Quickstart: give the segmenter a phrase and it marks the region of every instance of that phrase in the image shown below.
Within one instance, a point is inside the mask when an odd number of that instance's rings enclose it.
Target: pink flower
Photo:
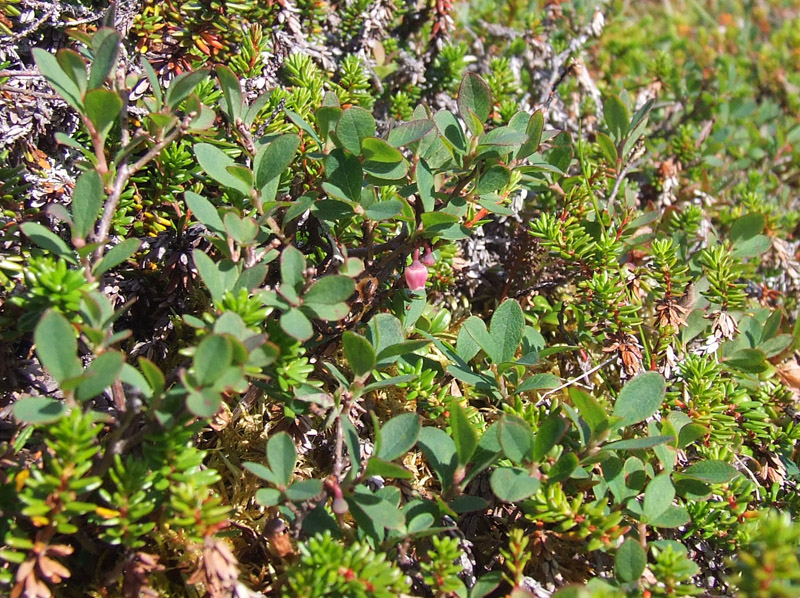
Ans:
[[[410,266],[406,267],[404,274],[407,285],[410,290],[415,291],[424,290],[428,274],[428,270],[426,266],[420,262],[419,255],[419,249],[416,249],[414,253],[412,262]]]

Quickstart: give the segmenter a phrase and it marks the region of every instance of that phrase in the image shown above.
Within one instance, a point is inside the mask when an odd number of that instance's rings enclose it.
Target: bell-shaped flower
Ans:
[[[428,270],[426,266],[420,262],[419,255],[419,249],[416,249],[414,253],[411,265],[406,267],[404,274],[407,285],[410,290],[415,291],[424,290],[428,274]]]

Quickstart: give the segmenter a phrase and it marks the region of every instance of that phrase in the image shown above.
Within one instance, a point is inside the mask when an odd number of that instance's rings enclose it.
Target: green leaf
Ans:
[[[137,239],[131,238],[125,240],[111,248],[94,270],[95,276],[98,276],[124,262],[130,257],[137,252],[141,245],[141,241]]]
[[[77,357],[77,342],[74,329],[68,320],[60,313],[50,308],[43,316],[36,326],[34,333],[34,340],[39,361],[57,382],[61,383],[82,374],[81,360]]]
[[[363,178],[362,166],[354,155],[346,153],[340,149],[336,149],[326,156],[323,161],[327,181],[322,186],[328,193],[336,197],[356,202],[360,201]]]
[[[308,134],[319,146],[323,146],[324,142],[320,138],[310,124],[301,116],[295,112],[284,107],[284,112],[289,119],[299,128]]]
[[[343,148],[356,155],[361,155],[361,148],[362,140],[368,137],[374,137],[376,130],[375,120],[370,112],[360,107],[350,107],[343,111],[336,125],[335,134]]]
[[[143,357],[139,357],[138,362],[140,368],[148,383],[153,390],[153,395],[158,396],[163,392],[165,384],[165,377],[159,368],[149,360]]]
[[[619,548],[615,557],[615,561],[614,568],[617,579],[624,583],[629,583],[640,579],[644,571],[647,564],[647,556],[640,543],[629,537]]]
[[[584,391],[573,386],[569,390],[569,395],[573,404],[578,410],[581,416],[588,426],[593,434],[597,434],[607,427],[608,417],[604,408],[590,395]]]
[[[91,170],[82,174],[76,181],[72,201],[71,209],[74,226],[73,235],[85,240],[92,230],[102,207],[105,198],[101,179],[96,170]]]
[[[690,476],[696,479],[707,483],[716,484],[728,483],[740,474],[738,470],[729,464],[721,461],[709,460],[694,464],[682,472],[683,475]]]
[[[194,375],[198,384],[203,387],[212,385],[226,368],[231,365],[233,357],[233,348],[228,338],[214,334],[205,337],[198,346],[193,359]]]
[[[27,424],[42,424],[56,421],[62,417],[67,413],[66,405],[61,401],[44,397],[23,397],[15,401],[13,408],[13,414],[16,419]]]
[[[68,74],[63,71],[56,57],[46,50],[39,48],[34,48],[32,51],[38,69],[53,88],[69,105],[81,113],[83,112],[82,93],[78,86]]]
[[[756,374],[766,371],[769,367],[766,361],[766,356],[764,352],[758,349],[741,349],[728,357],[724,358],[723,362],[726,367],[733,368],[744,372]]]
[[[305,277],[306,261],[304,255],[296,248],[290,245],[284,249],[281,255],[281,277],[282,283],[280,289],[281,292],[289,301],[297,303],[299,300],[299,294],[305,283]]]
[[[496,164],[489,167],[480,178],[475,189],[475,194],[482,195],[499,190],[506,186],[510,182],[511,176],[510,170],[502,164]]]
[[[313,335],[313,328],[307,316],[297,308],[292,308],[280,316],[280,325],[283,330],[292,337],[302,342],[310,339]]]
[[[337,123],[342,113],[341,107],[333,106],[328,106],[322,105],[315,113],[315,117],[318,129],[323,140],[326,140],[334,135]],[[321,147],[325,143],[320,143]]]
[[[399,214],[403,208],[403,204],[400,200],[394,199],[388,199],[390,200],[381,201],[374,203],[365,210],[367,217],[372,220],[381,221],[390,220]]]
[[[516,389],[515,394],[526,392],[533,390],[557,388],[561,383],[561,380],[555,375],[547,373],[538,373],[525,379]]]
[[[301,502],[312,499],[321,494],[323,487],[322,480],[316,479],[308,479],[295,482],[286,490],[285,495],[290,501],[297,502]]]
[[[139,390],[145,398],[152,399],[154,394],[152,386],[149,383],[144,375],[138,370],[128,363],[124,363],[120,375],[120,381]]]
[[[210,69],[203,69],[192,72],[189,72],[181,74],[171,81],[165,96],[164,101],[167,106],[173,110],[186,98],[192,93],[195,87],[206,79],[210,73]]]
[[[56,59],[63,72],[67,75],[78,88],[82,96],[87,90],[87,76],[86,63],[82,57],[76,51],[69,49],[61,49],[56,54]]]
[[[229,171],[228,167],[236,165],[234,161],[221,150],[215,146],[207,143],[199,143],[194,146],[194,150],[199,164],[208,175],[223,186],[237,191],[248,198],[252,189],[240,179]]]
[[[235,125],[237,120],[242,116],[243,103],[240,83],[238,78],[234,72],[226,66],[222,65],[217,65],[215,69],[223,94],[225,102],[225,111],[231,124]]]
[[[376,456],[381,459],[387,461],[391,461],[405,455],[416,444],[421,428],[420,419],[418,415],[413,413],[405,413],[394,417],[384,424],[381,428],[381,434],[382,440],[380,449]]]
[[[544,118],[542,110],[538,110],[530,117],[526,129],[526,133],[528,138],[519,149],[516,155],[517,159],[523,159],[538,151],[541,142],[544,123]]]
[[[455,512],[459,514],[483,510],[489,505],[489,501],[482,497],[467,495],[461,495],[450,501],[448,506]]]
[[[524,315],[518,302],[514,300],[507,300],[498,307],[492,317],[489,330],[491,338],[497,350],[496,359],[492,359],[496,364],[513,361],[524,331]]]
[[[496,469],[492,474],[490,480],[490,486],[495,495],[500,499],[507,502],[517,502],[528,498],[537,492],[541,485],[540,481],[536,478],[531,476],[527,471],[517,468],[502,467]]]
[[[422,201],[423,208],[425,212],[433,212],[435,205],[435,201],[434,197],[435,189],[434,177],[430,169],[425,160],[420,159],[416,165],[415,170],[417,186],[418,192]]]
[[[240,218],[235,212],[229,212],[224,215],[223,221],[227,234],[235,241],[240,244],[249,244],[254,240],[259,231],[258,223],[252,218],[246,217]]]
[[[73,264],[77,263],[72,252],[63,240],[41,224],[34,222],[26,222],[20,225],[22,232],[32,240],[38,246],[60,257]]]
[[[342,337],[342,343],[345,355],[355,377],[358,378],[366,377],[376,365],[376,357],[375,350],[366,338],[350,331],[346,331]]]
[[[434,121],[442,136],[446,142],[457,154],[464,154],[467,152],[467,143],[465,134],[456,116],[448,110],[441,110],[434,115]],[[423,156],[428,160],[429,164],[434,164],[433,159],[427,155]]]
[[[269,468],[261,464],[252,462],[243,463],[244,468],[259,478],[276,485],[280,483],[279,479],[275,475]]]
[[[552,413],[542,422],[535,435],[533,450],[533,462],[540,462],[560,440],[569,427],[569,424],[556,413]]]
[[[615,145],[612,139],[604,133],[599,132],[596,134],[598,146],[599,145],[605,159],[612,167],[616,167],[618,159],[618,153]]]
[[[643,504],[643,512],[649,521],[655,519],[660,515],[665,512],[672,503],[675,496],[675,489],[673,483],[668,474],[664,473],[655,477],[646,487]]]
[[[362,150],[365,163],[369,161],[378,163],[397,164],[404,161],[402,153],[397,149],[383,140],[373,137],[368,137],[362,140]]]
[[[467,73],[463,78],[459,87],[457,96],[458,112],[467,124],[471,124],[470,113],[474,114],[481,123],[485,122],[488,118],[492,108],[492,101],[491,92],[488,86],[482,78],[476,74],[472,73]],[[469,128],[475,133],[474,127]]]
[[[385,478],[402,479],[410,479],[414,476],[410,471],[400,465],[380,459],[376,457],[372,457],[368,460],[365,476],[373,476],[377,475]]]
[[[426,340],[410,340],[393,344],[381,350],[377,355],[378,365],[390,363],[394,361],[392,358],[412,353],[426,346],[430,342]]]
[[[462,328],[477,345],[481,349],[485,352],[487,356],[493,363],[497,364],[501,362],[500,353],[497,348],[493,339],[490,335],[483,320],[476,316],[469,316],[462,324]],[[464,356],[470,355],[474,356],[474,348],[470,348],[466,340],[462,343],[461,338],[461,331],[459,331],[459,338],[457,346],[463,346]]]
[[[792,336],[789,334],[780,334],[759,344],[759,349],[764,353],[767,358],[772,358],[779,354],[789,347],[792,343]],[[775,313],[779,315],[781,313],[776,311]]]
[[[480,577],[470,591],[469,598],[484,598],[494,591],[499,586],[503,579],[503,575],[501,571],[492,571]]]
[[[304,302],[325,305],[331,305],[339,303],[348,299],[353,293],[355,289],[355,285],[352,279],[345,276],[337,275],[330,275],[322,277],[315,282],[303,296]]]
[[[674,437],[667,435],[654,436],[628,439],[618,441],[603,445],[603,449],[610,450],[641,450],[654,447],[659,445],[668,443],[674,440]]]
[[[415,120],[395,126],[390,132],[387,139],[388,143],[395,147],[407,146],[420,139],[435,129],[435,123],[430,120]]]
[[[285,212],[283,221],[284,225],[299,217],[311,208],[314,202],[315,197],[311,195],[303,195],[297,199],[297,201],[293,202]]]
[[[678,435],[678,447],[683,449],[696,440],[710,433],[708,429],[700,424],[693,423],[682,427]]]
[[[754,237],[762,233],[766,225],[766,219],[764,215],[759,213],[750,213],[742,216],[735,220],[731,226],[730,237],[731,244],[735,245],[740,241],[745,241]]]
[[[355,517],[358,511],[361,510],[376,528],[399,529],[405,524],[405,518],[400,510],[393,504],[379,496],[372,493],[362,486],[359,486],[351,497],[347,498]]]
[[[691,519],[688,513],[684,508],[671,505],[668,508],[655,518],[649,519],[648,524],[655,527],[662,528],[675,528],[683,526],[689,523]]]
[[[276,477],[278,485],[288,486],[293,474],[297,458],[297,455],[293,439],[285,432],[280,432],[270,438],[267,444],[267,457],[270,469]]]
[[[516,147],[521,146],[528,138],[526,134],[512,129],[507,126],[495,128],[479,137],[479,155],[484,153],[497,156],[503,154],[513,151]],[[481,147],[485,152],[480,151]]]
[[[417,504],[410,502],[403,508],[407,518],[407,525],[406,529],[409,534],[415,534],[426,530],[430,528],[436,520],[435,514],[438,515],[438,508],[433,506],[430,502],[426,504],[420,505],[422,507],[417,509]],[[429,508],[431,511],[423,511],[421,508]],[[422,501],[416,501],[418,504]]]
[[[579,465],[579,461],[577,455],[571,452],[563,453],[547,473],[549,483],[557,483],[568,479]]]
[[[214,302],[221,302],[226,291],[233,289],[239,274],[235,264],[229,260],[224,260],[216,264],[209,256],[199,249],[195,249],[192,253],[195,265],[201,278],[208,289]]]
[[[116,64],[120,47],[121,35],[112,29],[101,29],[105,34],[97,47],[94,48],[94,54],[88,84],[89,90],[101,87],[112,72]]]
[[[146,58],[142,57],[141,60],[141,65],[150,84],[151,89],[155,98],[155,110],[160,112],[163,102],[163,95],[158,76],[155,71],[155,70]]]
[[[79,384],[76,391],[76,395],[79,400],[84,401],[98,395],[113,384],[118,378],[125,361],[123,354],[117,351],[106,351],[96,357],[86,370],[83,375],[84,380]]]
[[[252,127],[253,124],[256,118],[261,111],[267,104],[272,96],[272,90],[269,90],[258,96],[246,110],[242,120],[247,127]]]
[[[316,201],[311,210],[312,214],[320,220],[330,225],[337,225],[343,222],[349,222],[351,218],[356,214],[351,201],[341,201],[338,199],[323,199]],[[337,194],[337,189],[333,188],[329,183],[322,183],[322,188],[332,197],[342,197]]]
[[[225,168],[229,173],[238,179],[250,190],[254,184],[253,174],[250,169],[241,165],[235,164]]]
[[[255,497],[258,504],[267,507],[275,506],[279,504],[281,499],[281,493],[277,489],[271,488],[263,488],[256,491]]]
[[[532,460],[534,441],[532,432],[527,422],[515,416],[505,415],[500,421],[498,428],[498,439],[505,455],[513,462],[518,464],[525,463],[530,463]]]
[[[417,376],[413,374],[406,374],[387,378],[376,381],[364,386],[363,391],[364,394],[377,390],[391,386],[397,386],[395,385],[411,381],[417,378]]]
[[[204,225],[211,231],[220,234],[225,234],[225,228],[221,218],[217,209],[209,200],[191,191],[184,192],[184,201],[198,221]]]
[[[256,188],[261,189],[272,180],[280,176],[292,163],[296,152],[300,144],[300,137],[293,133],[279,136],[260,148],[254,157],[253,166]]]
[[[347,304],[343,302],[329,305],[327,304],[306,302],[300,309],[310,318],[314,318],[329,321],[341,320],[347,316],[350,310]]]
[[[626,427],[638,423],[655,414],[659,409],[664,399],[666,387],[665,381],[662,375],[656,372],[649,372],[636,376],[624,386],[617,397],[612,415],[622,418],[618,425],[620,427]]]
[[[735,258],[748,258],[757,256],[762,254],[769,250],[771,246],[771,241],[769,236],[765,235],[757,235],[748,239],[738,241],[734,246],[731,255]]]
[[[453,484],[453,475],[457,466],[457,456],[455,444],[451,438],[442,430],[432,427],[423,427],[418,438],[418,446],[423,452],[431,468],[435,472],[441,483],[443,491],[447,491]]]
[[[210,388],[204,388],[200,390],[191,390],[188,395],[186,401],[186,405],[190,412],[198,417],[205,418],[212,418],[218,411],[222,401],[220,393]]]
[[[407,174],[408,168],[408,164],[399,151],[384,141],[380,139],[372,137],[368,137],[362,140],[362,153],[364,157],[364,161],[362,165],[364,172],[382,179],[395,180],[403,178]]]
[[[463,408],[455,399],[451,400],[448,408],[450,414],[449,421],[457,453],[459,466],[464,467],[468,464],[478,444],[478,437]]]
[[[605,101],[603,106],[605,121],[615,141],[618,143],[624,138],[627,132],[630,120],[630,115],[627,108],[618,96],[610,96]]]

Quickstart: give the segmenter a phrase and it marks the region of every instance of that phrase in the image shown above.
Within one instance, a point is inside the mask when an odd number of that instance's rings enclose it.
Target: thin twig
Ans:
[[[43,78],[44,76],[37,70],[30,69],[32,70],[0,70],[0,78],[5,77],[34,78]]]
[[[405,241],[408,236],[408,228],[404,225],[403,229],[399,235],[391,240],[374,246],[370,248],[369,246],[355,248],[346,250],[348,257],[362,257],[367,256],[371,249],[373,255],[396,249]]]
[[[184,134],[189,127],[195,115],[190,113],[170,134],[157,142],[137,161],[131,167],[123,161],[118,170],[111,193],[107,199],[101,220],[96,233],[93,237],[93,241],[101,245],[94,252],[94,262],[100,261],[104,252],[104,246],[107,240],[113,217],[127,182],[135,173],[146,165],[153,159],[158,156],[161,150]]]
[[[606,208],[609,213],[612,212],[616,197],[621,187],[622,182],[627,176],[632,168],[638,165],[638,161],[634,161],[626,163],[615,180],[615,183],[611,193],[608,199]]]
[[[3,91],[23,95],[45,99],[52,100],[59,100],[63,99],[60,96],[43,92],[28,90],[22,88],[18,88],[6,85],[0,85],[0,91]]]
[[[348,417],[350,409],[350,402],[344,399],[341,411],[336,419],[335,436],[334,461],[334,465],[332,474],[337,484],[340,483],[342,474],[344,467],[344,432],[341,418]]]
[[[601,369],[613,361],[616,358],[612,357],[587,371],[583,372],[581,375],[566,382],[558,387],[543,393],[540,399],[537,403],[537,407],[549,396],[572,385],[585,378],[588,380],[588,376]]]
[[[0,43],[4,44],[13,44],[25,38],[38,30],[43,23],[55,15],[58,11],[58,5],[54,4],[46,9],[45,12],[26,29],[16,34],[0,39]]]
[[[755,485],[755,492],[757,501],[761,501],[761,497],[759,491],[760,485],[754,474],[745,464],[738,455],[733,458],[745,473],[754,481]],[[747,456],[757,464],[755,465],[760,465],[756,459],[752,457]]]

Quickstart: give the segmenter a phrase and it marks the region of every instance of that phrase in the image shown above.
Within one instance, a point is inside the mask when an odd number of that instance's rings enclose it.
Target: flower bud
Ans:
[[[420,259],[421,263],[426,266],[434,266],[436,259],[431,251],[430,247],[427,247],[425,253]]]
[[[338,515],[342,515],[348,512],[349,508],[348,503],[342,498],[338,498],[333,501],[332,505],[332,509],[334,513]]]
[[[419,259],[419,249],[416,249],[414,253],[413,260],[410,266],[406,267],[404,274],[407,285],[410,290],[415,291],[424,290],[428,274],[428,269]]]

